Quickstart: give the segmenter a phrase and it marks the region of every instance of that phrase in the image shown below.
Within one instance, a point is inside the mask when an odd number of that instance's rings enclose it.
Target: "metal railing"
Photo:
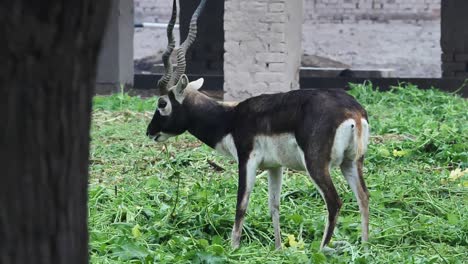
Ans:
[[[143,23],[138,23],[134,24],[134,28],[163,28],[163,29],[167,28],[167,24],[165,23],[159,23],[145,22],[141,22]],[[175,24],[174,28],[177,29],[179,29],[179,24]]]

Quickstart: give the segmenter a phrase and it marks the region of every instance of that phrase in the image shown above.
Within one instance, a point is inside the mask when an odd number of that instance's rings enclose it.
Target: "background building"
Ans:
[[[452,0],[319,0],[215,0],[207,2],[206,8],[199,21],[198,38],[188,53],[188,74],[210,77],[204,87],[210,90],[224,91],[224,99],[243,99],[257,94],[291,90],[299,87],[299,81],[303,87],[344,87],[349,81],[358,82],[373,78],[386,86],[398,84],[402,78],[406,82],[418,83],[423,87],[436,86],[453,91],[468,75],[468,37],[467,18],[468,2]],[[171,9],[172,0],[116,0],[101,55],[100,74],[97,81],[99,85],[110,79],[115,83],[132,85],[128,68],[135,59],[135,73],[158,72],[157,65],[167,42],[164,28],[151,28],[133,29],[133,22],[152,22],[167,23]],[[175,31],[175,36],[184,38],[190,17],[199,0],[180,0],[180,32]],[[138,80],[144,80],[146,89],[151,89],[156,77],[138,74]],[[323,68],[339,69],[329,76],[315,75],[331,70]],[[374,76],[373,71],[380,75]]]
[[[301,17],[303,16],[301,49],[306,56],[302,63],[307,65],[330,66],[348,65],[354,68],[390,68],[395,70],[394,76],[403,77],[441,77],[440,16],[441,0],[304,0]],[[134,0],[135,20],[141,21],[167,23],[171,10],[172,0]],[[135,59],[139,59],[153,55],[164,48],[165,42],[164,29],[138,29],[135,33]],[[251,0],[251,7],[266,2],[286,2],[278,1]],[[233,11],[234,5],[226,5],[226,13]],[[233,2],[245,2],[241,0],[227,0],[226,3]]]

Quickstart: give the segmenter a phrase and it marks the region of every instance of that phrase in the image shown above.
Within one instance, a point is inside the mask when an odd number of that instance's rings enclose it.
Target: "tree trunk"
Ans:
[[[87,191],[90,117],[97,58],[101,40],[107,19],[109,0],[85,0],[77,1],[53,0],[43,1],[21,0],[5,0],[0,7],[0,263],[10,264],[21,263],[88,263],[87,206]]]

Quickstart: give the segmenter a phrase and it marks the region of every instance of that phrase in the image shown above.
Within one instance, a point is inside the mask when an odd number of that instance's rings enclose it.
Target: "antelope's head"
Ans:
[[[177,9],[176,0],[174,0],[171,18],[168,24],[167,30],[168,44],[167,48],[163,55],[163,62],[165,70],[164,74],[158,82],[156,87],[159,89],[160,95],[154,115],[147,129],[147,135],[156,141],[162,142],[173,136],[181,134],[187,130],[188,123],[187,118],[187,114],[183,104],[184,98],[191,93],[196,92],[203,84],[203,78],[189,83],[188,77],[184,74],[186,66],[185,55],[187,51],[195,40],[197,31],[197,20],[206,3],[206,0],[202,0],[192,16],[188,35],[184,42],[176,49],[177,57],[177,66],[173,73],[170,57],[175,47],[175,41],[173,31],[177,15]]]
[[[160,97],[157,104],[157,108],[147,130],[147,135],[158,142],[162,142],[171,137],[184,133],[188,127],[188,111],[183,104],[185,97],[197,91],[203,85],[203,79],[201,78],[196,81],[190,82],[189,83],[187,75],[183,74],[175,86],[171,87],[168,92],[168,93]]]

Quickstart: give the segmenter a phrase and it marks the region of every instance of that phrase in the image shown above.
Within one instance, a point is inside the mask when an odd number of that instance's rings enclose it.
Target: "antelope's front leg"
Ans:
[[[256,170],[258,165],[256,161],[252,159],[245,161],[239,160],[239,177],[238,186],[237,201],[235,219],[234,227],[233,227],[231,239],[231,244],[234,249],[239,247],[242,230],[243,223],[245,214],[248,206],[250,194],[253,188],[255,182],[256,174]]]
[[[281,237],[279,217],[280,197],[281,193],[282,181],[282,170],[283,172],[282,166],[278,168],[268,169],[269,175],[268,179],[269,199],[269,204],[270,212],[274,229],[275,245],[275,249],[281,249],[282,245],[281,244]]]

